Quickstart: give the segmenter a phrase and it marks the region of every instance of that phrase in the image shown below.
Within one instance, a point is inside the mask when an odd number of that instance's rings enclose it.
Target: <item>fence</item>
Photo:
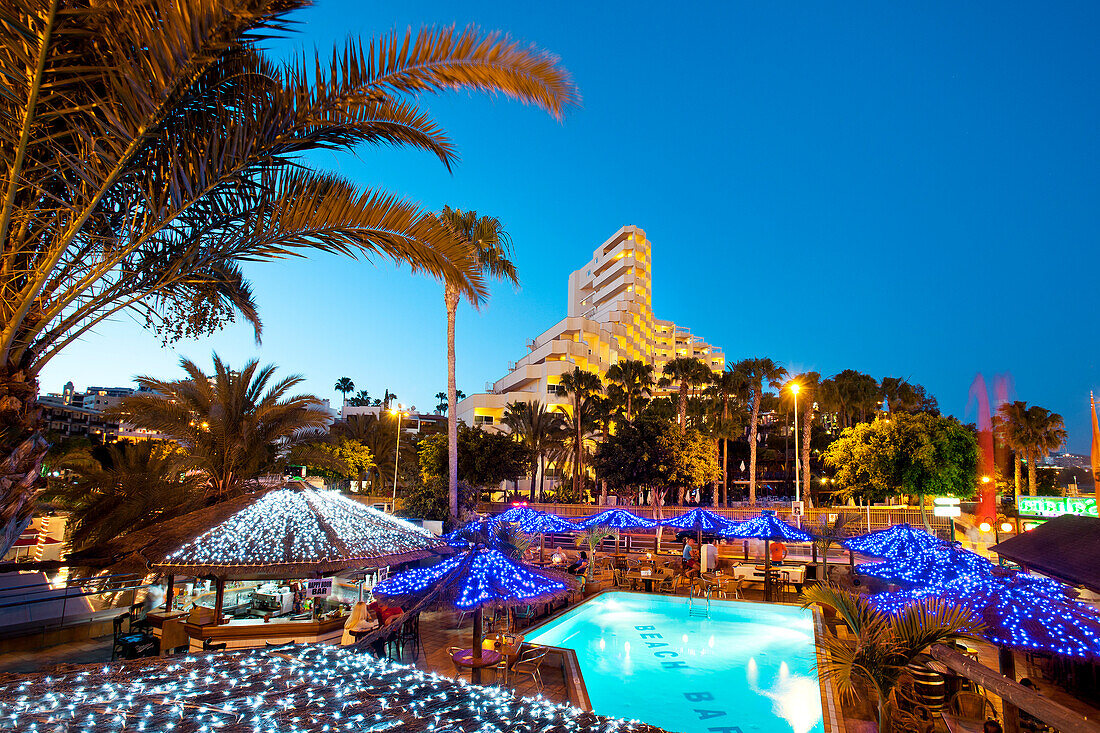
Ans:
[[[836,515],[843,513],[852,517],[847,529],[851,535],[888,528],[896,524],[906,523],[921,527],[923,523],[919,508],[904,506],[879,506],[863,507],[841,506],[806,510],[802,525],[816,526],[823,517],[828,522]],[[774,511],[778,519],[793,523],[790,505],[786,504],[770,506],[721,508],[717,507],[704,507],[708,510],[734,521],[743,521],[758,515],[765,509]],[[611,507],[581,504],[530,503],[529,507],[542,511],[553,513],[568,519],[588,516]],[[933,516],[931,507],[927,507],[927,520],[940,539],[949,539],[951,531],[951,519]],[[482,502],[479,506],[479,511],[494,514],[504,511],[512,505],[498,502]],[[648,519],[655,519],[655,506],[621,506],[633,513]],[[664,519],[671,519],[696,507],[665,505],[662,510]]]

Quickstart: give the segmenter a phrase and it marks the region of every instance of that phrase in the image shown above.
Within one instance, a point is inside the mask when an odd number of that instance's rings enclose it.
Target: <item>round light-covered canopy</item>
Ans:
[[[529,534],[568,533],[582,531],[580,527],[556,514],[532,510],[526,516],[520,519],[518,523],[522,532]]]
[[[945,542],[927,532],[903,523],[884,529],[845,539],[840,544],[850,550],[869,556],[883,558],[901,558],[939,547],[945,546]]]
[[[759,516],[735,525],[731,529],[721,532],[724,536],[732,538],[792,542],[809,542],[813,539],[811,535],[780,520],[773,513],[765,513]]]
[[[656,528],[657,522],[640,517],[624,509],[608,509],[604,511],[577,521],[576,525],[582,529],[587,529],[593,526],[601,526],[619,530],[644,529]]]
[[[292,483],[257,496],[236,512],[151,563],[153,570],[180,575],[210,575],[235,578],[297,577],[334,572],[346,568],[373,567],[409,561],[433,555],[444,543],[427,531],[399,518],[385,514],[334,491],[319,490],[304,484]]]
[[[721,532],[731,530],[737,523],[715,513],[702,508],[695,508],[674,518],[662,521],[663,526],[672,527],[684,530],[690,530],[700,532]]]
[[[987,559],[971,551],[948,545],[944,545],[920,553],[873,563],[865,563],[856,566],[856,571],[861,574],[900,584],[915,586],[941,586],[966,577],[982,578],[991,576],[996,566]]]

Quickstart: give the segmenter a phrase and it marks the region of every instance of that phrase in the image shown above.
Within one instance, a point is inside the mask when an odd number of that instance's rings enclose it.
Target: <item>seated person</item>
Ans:
[[[586,573],[588,566],[588,557],[586,551],[581,551],[580,554],[579,559],[570,565],[567,570],[570,574],[577,575],[582,575]]]
[[[567,558],[564,552],[560,547],[556,547],[551,557],[551,562],[555,564],[562,564],[566,562]]]

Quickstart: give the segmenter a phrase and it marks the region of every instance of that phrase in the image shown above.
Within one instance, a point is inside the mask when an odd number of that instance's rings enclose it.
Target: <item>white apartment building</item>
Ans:
[[[596,249],[591,260],[568,277],[568,316],[527,344],[527,354],[509,366],[509,373],[491,385],[486,393],[474,394],[458,402],[457,413],[459,419],[470,425],[499,426],[508,403],[516,401],[538,401],[549,404],[564,403],[557,393],[561,376],[577,367],[603,375],[610,366],[621,360],[642,360],[655,366],[655,376],[659,376],[666,361],[681,356],[693,356],[705,361],[714,371],[721,371],[725,364],[724,352],[670,321],[655,319],[651,304],[651,259],[650,244],[644,231],[636,226],[625,226]]]

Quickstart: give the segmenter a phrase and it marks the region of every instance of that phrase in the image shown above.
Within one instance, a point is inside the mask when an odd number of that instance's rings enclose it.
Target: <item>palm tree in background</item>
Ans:
[[[384,411],[388,412],[392,401],[397,399],[398,395],[397,394],[390,392],[387,387],[384,391],[384,395],[378,403],[382,407]]]
[[[495,280],[508,280],[518,287],[519,281],[515,265],[509,258],[513,256],[510,237],[499,220],[490,216],[479,216],[476,211],[462,211],[445,206],[439,216],[441,223],[454,233],[455,237],[469,246],[474,254],[479,272]],[[447,317],[447,396],[448,406],[457,404],[455,341],[455,327],[458,303],[462,292],[446,281],[444,295]],[[458,452],[457,416],[454,411],[448,411],[448,475],[449,499],[452,521],[458,521]],[[487,301],[487,295],[482,293],[468,299],[475,308]]]
[[[375,464],[369,468],[364,479],[368,481],[372,493],[378,494],[393,478],[397,456],[397,441],[409,442],[408,437],[403,434],[399,437],[396,417],[382,411],[381,415],[365,414],[353,414],[342,420],[335,421],[330,428],[330,436],[334,441],[346,440],[358,442],[368,448]],[[416,453],[413,445],[402,445],[400,452],[400,460],[406,465],[406,461],[415,460]]]
[[[678,385],[677,419],[682,433],[687,429],[687,410],[689,391],[693,391],[696,386],[710,382],[712,374],[710,368],[698,358],[683,356],[668,361],[663,368],[664,377],[659,381],[662,386]]]
[[[183,454],[168,442],[148,440],[135,443],[113,443],[96,450],[81,449],[62,456],[52,467],[65,475],[60,479],[53,479],[41,496],[44,500],[69,513],[70,542],[75,550],[106,541],[201,508],[203,504],[199,475],[191,472]]]
[[[562,375],[559,385],[561,390],[570,401],[569,409],[559,405],[555,409],[567,416],[571,424],[570,434],[569,438],[573,445],[572,467],[573,485],[574,491],[580,491],[583,486],[585,443],[586,434],[593,428],[594,418],[592,412],[593,396],[599,395],[602,390],[602,383],[598,375],[575,367],[573,371]]]
[[[180,363],[188,377],[177,381],[166,381],[146,376],[136,378],[140,391],[123,399],[118,407],[107,414],[141,428],[157,431],[180,447],[190,470],[200,472],[207,497],[216,502],[256,487],[259,476],[281,471],[288,465],[334,466],[335,457],[313,445],[322,439],[329,416],[318,396],[291,393],[305,379],[295,374],[274,382],[275,365],[260,366],[253,359],[237,372],[214,355],[214,374],[208,377],[197,364],[183,357]]]
[[[1015,439],[1023,445],[1028,466],[1028,487],[1030,496],[1037,496],[1037,468],[1039,459],[1063,444],[1067,436],[1062,416],[1039,406],[1030,406],[1021,414],[1012,415],[1019,421],[1014,423],[1011,429]]]
[[[499,93],[542,108],[558,118],[579,99],[574,85],[555,58],[531,46],[473,28],[392,32],[367,43],[351,38],[332,54],[301,54],[276,62],[261,48],[267,38],[287,32],[294,25],[290,13],[309,4],[306,0],[152,0],[136,3],[71,0],[16,0],[6,4],[0,31],[0,75],[5,80],[0,105],[0,417],[0,549],[6,549],[28,523],[47,445],[37,404],[38,374],[56,355],[115,315],[131,314],[167,339],[206,335],[238,316],[260,333],[260,317],[240,262],[277,259],[319,251],[389,260],[442,279],[476,299],[486,294],[474,253],[435,218],[410,201],[307,167],[311,150],[349,151],[368,144],[412,147],[432,153],[448,168],[456,161],[455,145],[417,103],[419,95],[460,90]]]
[[[608,382],[619,386],[624,403],[626,419],[632,421],[634,414],[634,406],[637,401],[649,396],[651,389],[654,385],[653,373],[654,369],[653,365],[637,360],[626,360],[614,364],[607,370],[605,378]]]
[[[802,496],[808,509],[813,509],[812,490],[812,476],[810,470],[810,464],[812,429],[815,402],[817,398],[820,381],[820,374],[816,372],[806,372],[793,377],[790,381],[799,384],[798,404],[799,403],[802,434],[800,446],[800,456],[795,458],[801,462]]]
[[[440,414],[447,414],[449,407],[448,393],[444,391],[436,394],[435,396],[438,401],[436,407],[437,412]],[[466,397],[465,393],[461,390],[456,390],[455,394],[456,400],[460,401]]]
[[[1023,401],[1001,404],[995,417],[995,425],[1002,441],[1013,452],[1014,472],[1014,489],[1016,505],[1022,492],[1022,458],[1028,450],[1028,440],[1023,431],[1023,427],[1027,420],[1028,405]]]
[[[733,420],[730,410],[730,402],[735,399],[746,397],[750,389],[750,385],[746,375],[732,365],[728,365],[724,371],[714,375],[712,385],[710,389],[719,407],[715,429],[715,434],[721,442],[722,483],[721,506],[726,506],[728,498],[728,441],[730,437],[738,437],[742,428],[741,420]]]
[[[344,406],[346,406],[348,402],[347,394],[355,390],[354,382],[348,377],[340,377],[334,385],[335,390],[342,393]]]
[[[756,468],[758,444],[757,440],[760,408],[766,388],[778,388],[787,373],[786,369],[778,366],[769,358],[749,358],[735,364],[734,369],[742,374],[748,385],[751,393],[751,404],[749,442],[750,455],[749,478],[749,505],[756,505]]]
[[[537,401],[517,401],[508,404],[502,422],[510,429],[511,433],[527,450],[531,463],[531,484],[529,494],[531,502],[536,500],[535,482],[537,476],[538,482],[537,499],[543,501],[546,459],[555,447],[561,444],[563,432],[567,431],[562,414],[556,411],[548,410],[546,405]]]

